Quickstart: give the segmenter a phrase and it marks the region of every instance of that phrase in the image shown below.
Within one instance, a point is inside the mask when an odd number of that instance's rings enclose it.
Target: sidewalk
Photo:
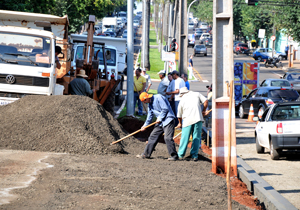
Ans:
[[[293,63],[293,67],[288,67],[288,60],[283,60],[281,61],[283,65],[283,70],[287,71],[291,70],[295,70],[300,71],[300,60],[294,60]]]

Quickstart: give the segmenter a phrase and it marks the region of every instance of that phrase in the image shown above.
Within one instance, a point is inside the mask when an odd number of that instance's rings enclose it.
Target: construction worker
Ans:
[[[178,157],[176,150],[175,144],[173,139],[175,123],[175,118],[176,118],[168,101],[165,97],[160,94],[155,95],[144,92],[140,94],[140,100],[144,103],[148,104],[148,113],[147,118],[144,124],[141,128],[141,132],[145,130],[145,127],[151,123],[154,116],[155,115],[157,119],[155,126],[148,139],[148,142],[145,148],[143,153],[135,157],[142,158],[150,158],[152,153],[156,146],[158,142],[160,136],[164,133],[164,139],[167,146],[168,152],[171,157],[168,158],[169,161],[177,161]]]
[[[190,89],[190,85],[188,81],[188,75],[186,74],[182,74],[181,77],[184,81],[185,82],[185,86],[186,86],[189,91]]]
[[[152,83],[150,75],[146,73],[146,69],[144,68],[143,67],[141,75],[144,77],[145,77],[146,81],[146,87],[145,92],[148,92],[150,88],[152,85]]]
[[[169,83],[169,81],[167,77],[166,78],[166,74],[165,70],[160,70],[162,71],[158,72],[159,76],[161,80],[161,82],[159,84],[157,91],[157,93],[162,95],[165,96],[166,96],[166,91],[168,87]]]
[[[142,103],[139,98],[140,94],[145,90],[146,85],[146,81],[145,77],[141,76],[141,70],[142,69],[138,68],[135,70],[134,83],[134,108],[136,105],[136,101],[138,104],[138,111],[137,115],[142,116],[143,114],[143,107]]]
[[[73,95],[79,95],[88,96],[92,94],[94,90],[91,90],[90,84],[88,82],[85,78],[89,77],[86,74],[85,70],[80,70],[79,73],[75,79],[70,82],[70,94]]]
[[[55,46],[55,58],[56,68],[59,69],[61,68],[61,65],[59,61],[58,55],[62,53],[61,47],[59,46]]]
[[[197,162],[198,158],[199,147],[201,147],[201,143],[202,123],[204,120],[203,116],[206,116],[206,111],[208,104],[208,100],[201,93],[197,92],[189,91],[186,87],[180,88],[180,93],[179,95],[181,98],[178,108],[178,112],[177,115],[179,122],[176,128],[182,128],[182,133],[179,147],[178,151],[178,155],[179,159],[183,159],[185,154],[191,133],[193,138],[192,146],[190,152],[191,159]],[[201,104],[205,107],[201,110]]]

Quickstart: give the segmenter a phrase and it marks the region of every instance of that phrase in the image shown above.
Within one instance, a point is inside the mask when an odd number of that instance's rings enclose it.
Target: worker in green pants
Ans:
[[[193,161],[198,161],[198,156],[199,148],[201,144],[202,122],[205,121],[203,117],[207,115],[206,111],[208,104],[208,100],[201,93],[190,91],[185,87],[182,87],[179,92],[181,98],[178,107],[177,118],[178,116],[179,123],[176,128],[182,128],[182,133],[179,147],[178,151],[178,155],[179,159],[183,159],[184,155],[185,155],[190,136],[192,133],[193,139],[192,146],[190,151],[190,155]],[[201,105],[203,103],[203,110],[202,112]]]

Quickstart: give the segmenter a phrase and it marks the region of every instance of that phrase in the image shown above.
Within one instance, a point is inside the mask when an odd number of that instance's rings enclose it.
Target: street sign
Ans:
[[[263,39],[265,36],[265,29],[259,29],[258,36],[258,38]]]
[[[276,38],[273,34],[271,37],[272,42],[273,41],[277,40],[276,39]]]

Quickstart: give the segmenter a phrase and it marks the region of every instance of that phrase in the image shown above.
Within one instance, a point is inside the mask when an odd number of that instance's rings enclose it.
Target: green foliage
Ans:
[[[200,21],[207,22],[211,24],[213,21],[213,2],[211,1],[199,1],[199,3],[195,3],[191,6],[190,11],[193,12],[194,17],[198,17]],[[192,1],[189,1],[188,4],[189,5]]]
[[[99,19],[104,18],[107,14],[112,12],[125,5],[126,5],[127,1],[125,0],[20,0],[18,1],[14,0],[5,0],[2,4],[1,9],[7,10],[20,11],[48,14],[60,16],[68,15],[69,21],[69,30],[71,34],[78,31],[81,25],[83,25],[88,19],[89,15],[95,15]]]

